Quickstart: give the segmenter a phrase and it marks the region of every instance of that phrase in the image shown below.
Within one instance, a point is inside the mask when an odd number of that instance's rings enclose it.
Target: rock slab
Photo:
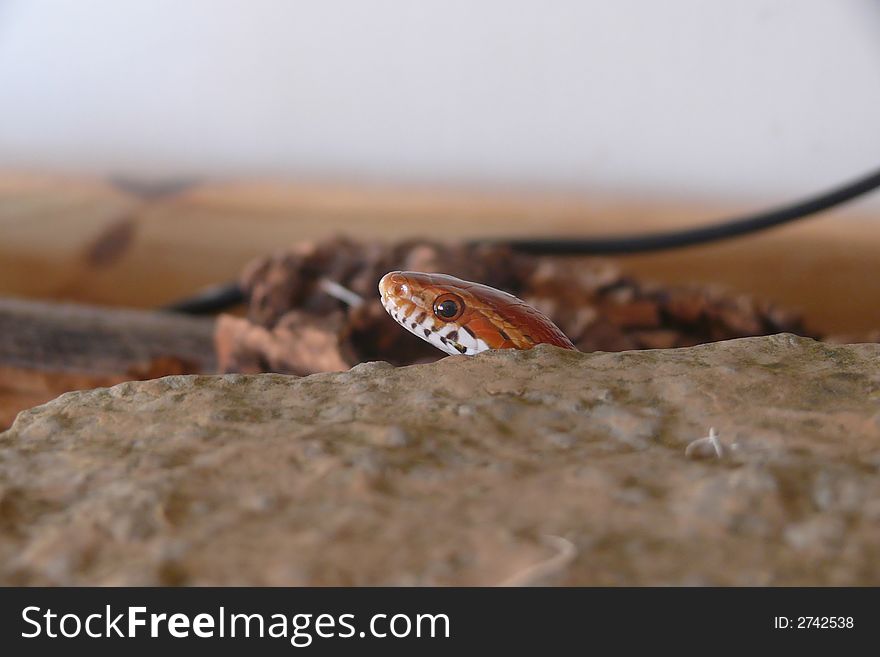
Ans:
[[[275,375],[176,376],[69,394],[19,415],[11,429],[0,435],[0,583],[7,585],[477,585],[516,584],[599,585],[880,585],[880,344],[832,346],[784,334],[673,350],[586,354],[543,346],[527,352],[502,351],[401,368],[372,362],[344,372],[298,377]],[[702,440],[712,426],[718,440]]]

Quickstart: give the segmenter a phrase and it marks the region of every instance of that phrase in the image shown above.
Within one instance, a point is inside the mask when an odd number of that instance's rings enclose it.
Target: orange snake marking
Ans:
[[[472,355],[490,349],[529,349],[538,344],[545,343],[572,350],[577,349],[560,329],[542,313],[511,294],[480,284],[466,281],[444,274],[394,271],[387,274],[380,280],[379,289],[383,305],[390,315],[406,329],[447,353]]]

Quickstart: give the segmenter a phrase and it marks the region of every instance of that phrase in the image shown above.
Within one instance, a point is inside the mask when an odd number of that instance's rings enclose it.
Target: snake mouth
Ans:
[[[419,299],[413,296],[411,288],[405,276],[399,272],[391,272],[382,277],[379,283],[379,290],[382,304],[386,310],[396,321],[412,331],[415,327],[408,326],[406,322],[419,306]]]

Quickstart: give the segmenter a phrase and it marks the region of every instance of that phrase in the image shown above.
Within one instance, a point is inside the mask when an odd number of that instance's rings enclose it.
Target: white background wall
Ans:
[[[646,192],[666,195],[777,198],[819,189],[880,165],[880,3],[875,0],[614,0],[0,0],[0,167],[60,171],[112,172],[157,177],[184,175],[272,175],[332,179]]]

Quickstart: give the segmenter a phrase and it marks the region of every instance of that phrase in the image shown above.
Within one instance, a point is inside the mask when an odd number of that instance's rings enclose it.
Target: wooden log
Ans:
[[[36,370],[115,375],[126,374],[137,376],[149,373],[164,361],[177,361],[182,364],[179,368],[193,373],[214,371],[215,363],[212,340],[213,320],[150,311],[111,309],[71,304],[57,304],[11,299],[0,299],[0,365]]]

